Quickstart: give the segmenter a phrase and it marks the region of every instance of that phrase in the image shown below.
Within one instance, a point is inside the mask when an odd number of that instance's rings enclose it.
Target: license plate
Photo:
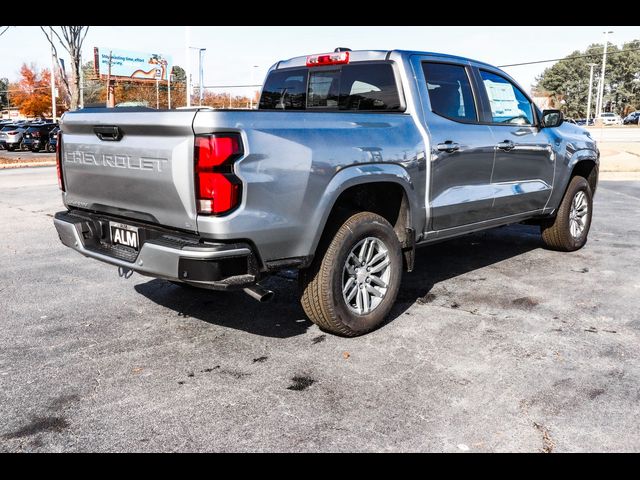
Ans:
[[[122,245],[130,247],[138,251],[139,249],[139,245],[138,228],[124,224],[109,221],[111,237],[111,242],[114,244]]]

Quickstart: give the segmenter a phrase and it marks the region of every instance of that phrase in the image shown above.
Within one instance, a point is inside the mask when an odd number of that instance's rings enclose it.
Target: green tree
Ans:
[[[8,98],[9,80],[6,78],[0,78],[0,109],[3,109],[9,106]]]
[[[84,104],[87,105],[102,102],[106,88],[105,82],[101,80],[96,73],[93,60],[90,60],[82,65],[83,81],[82,87],[84,90]]]
[[[174,65],[172,69],[172,73],[173,77],[172,81],[175,81],[176,83],[181,82],[185,82],[186,80],[186,74],[185,70],[181,67],[177,65]]]
[[[607,71],[606,75],[610,81],[607,85],[607,91],[605,95],[605,103],[611,100],[611,110],[623,114],[640,109],[640,40],[634,40],[623,45],[621,53],[613,55],[611,59],[607,58]],[[611,70],[611,75],[609,78],[609,67]]]
[[[603,44],[593,44],[583,51],[575,51],[545,70],[537,79],[533,89],[537,95],[550,97],[553,105],[563,110],[567,117],[586,117],[590,68],[589,63],[595,63],[592,90],[592,116],[595,112],[595,103],[600,77],[603,48]],[[640,108],[640,50],[633,50],[640,48],[640,39],[623,44],[622,50],[610,43],[608,49],[603,106],[605,110],[623,114],[631,110]]]

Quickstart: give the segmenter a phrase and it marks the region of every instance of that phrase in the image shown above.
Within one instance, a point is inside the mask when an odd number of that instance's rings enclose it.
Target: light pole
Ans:
[[[206,50],[206,48],[200,48],[199,51],[199,106],[202,106],[203,94],[204,93],[203,86],[203,59],[204,53]]]
[[[189,107],[191,106],[191,63],[190,48],[189,46],[191,42],[191,31],[190,26],[185,26],[185,45],[186,65],[186,106]]]
[[[53,122],[55,122],[57,113],[56,110],[56,98],[55,77],[55,73],[56,69],[54,53],[53,44],[52,45],[51,54],[52,64],[50,80],[51,86],[52,110],[52,116]],[[50,27],[50,35],[52,35],[52,27]]]
[[[188,46],[187,51],[191,49],[199,51],[199,73],[198,71],[199,79],[199,105],[202,106],[203,92],[203,52],[206,51],[206,48],[203,48]],[[187,106],[191,106],[190,101]],[[192,83],[190,80],[189,82],[191,85]],[[189,74],[189,80],[191,77]]]
[[[251,80],[250,82],[252,86],[254,83],[254,73],[256,68],[260,68],[259,67],[258,65],[254,65],[251,70]],[[253,96],[254,96],[251,92],[250,94],[250,109],[253,109]]]
[[[588,66],[590,66],[590,75],[588,91],[588,97],[587,114],[585,127],[586,126],[590,125],[589,124],[591,109],[592,89],[593,73],[594,67],[598,64],[594,63],[589,63]]]
[[[608,34],[615,33],[612,31],[606,31],[602,33],[605,35],[603,55],[601,74],[599,85],[598,100],[597,99],[596,113],[599,118],[602,114],[603,104],[604,87],[606,64],[606,58],[608,43]]]
[[[80,69],[79,73],[80,81],[80,107],[84,109],[84,74],[82,66],[83,66],[82,62],[82,58],[80,55],[79,61]],[[52,70],[52,74],[53,76],[53,72]]]

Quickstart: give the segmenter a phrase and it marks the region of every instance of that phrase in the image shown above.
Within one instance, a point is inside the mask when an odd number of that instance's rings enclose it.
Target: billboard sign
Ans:
[[[99,74],[105,76],[109,75],[109,61],[111,57],[111,70],[110,75],[113,77],[121,77],[133,79],[148,80],[167,80],[173,66],[171,56],[161,54],[140,52],[100,47],[97,50],[97,55],[99,67]]]

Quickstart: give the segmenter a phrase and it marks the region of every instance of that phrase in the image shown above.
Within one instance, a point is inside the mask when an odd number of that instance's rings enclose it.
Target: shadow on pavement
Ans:
[[[179,316],[190,317],[220,326],[241,330],[260,336],[279,338],[286,338],[304,334],[312,324],[306,317],[297,297],[297,279],[278,276],[271,277],[260,283],[267,288],[274,290],[276,294],[271,302],[263,303],[258,302],[241,291],[222,292],[175,285],[165,280],[156,279],[134,286],[136,291],[157,304],[176,311]]]
[[[447,280],[500,262],[538,248],[542,248],[539,226],[516,224],[492,229],[464,236],[418,249],[416,253],[416,264],[413,272],[404,274],[396,304],[389,317],[389,323],[402,314],[417,301],[429,303],[428,295],[434,285]]]
[[[304,334],[312,324],[306,317],[299,303],[296,272],[286,272],[282,275],[275,275],[261,282],[265,287],[274,290],[276,294],[273,301],[268,303],[259,303],[242,292],[219,292],[179,286],[157,279],[135,286],[136,291],[158,304],[175,311],[182,316],[195,318],[213,324],[245,331],[257,335],[279,338],[285,338]],[[542,246],[538,226],[514,225],[468,235],[455,239],[417,249],[415,270],[411,273],[404,273],[400,290],[395,306],[392,310],[387,324],[402,314],[417,301],[428,303],[428,295],[435,284],[528,252]]]

